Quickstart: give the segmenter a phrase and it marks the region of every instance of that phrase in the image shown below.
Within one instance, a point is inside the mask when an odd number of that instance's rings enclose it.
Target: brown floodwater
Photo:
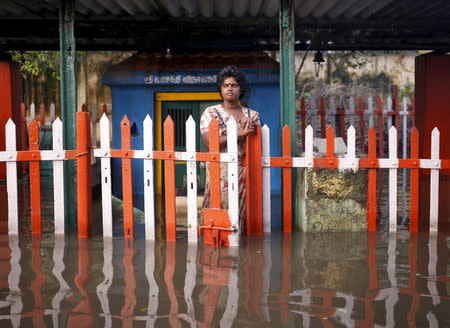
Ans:
[[[74,236],[56,238],[50,235],[39,238],[0,236],[0,327],[118,327],[122,326],[151,327],[411,327],[450,327],[449,234],[411,234],[406,231],[401,231],[396,234],[378,233],[294,233],[290,235],[275,233],[262,237],[242,239],[240,248],[216,248],[187,243],[182,233],[175,243],[151,242],[140,239],[129,241],[118,238],[106,239],[96,237],[80,241]]]

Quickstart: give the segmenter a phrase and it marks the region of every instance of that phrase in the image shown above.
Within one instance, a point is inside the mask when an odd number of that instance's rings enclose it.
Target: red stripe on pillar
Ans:
[[[123,201],[124,227],[124,238],[128,239],[132,239],[134,235],[133,203],[133,199],[132,174],[132,163],[130,158],[122,158],[122,179]],[[131,150],[131,141],[130,122],[126,115],[125,115],[121,122],[121,145],[122,149],[126,149]]]
[[[419,168],[412,168],[410,171],[410,232],[418,232],[418,224],[419,202]],[[413,127],[410,135],[411,141],[411,147],[410,145],[411,153],[411,159],[415,159],[419,167],[420,162],[419,157],[419,134],[417,128]]]
[[[32,235],[40,235],[42,230],[41,223],[41,209],[40,202],[41,198],[40,183],[40,162],[41,157],[39,153],[35,153],[37,154],[33,154],[33,161],[30,161],[29,167],[30,173],[30,191],[31,213],[31,217]],[[29,126],[29,149],[39,151],[39,124],[37,120],[33,119]]]
[[[175,176],[175,163],[172,154],[168,154],[173,158],[164,160],[164,178],[165,186],[164,184],[165,196],[165,206],[166,240],[169,241],[176,241],[176,209]],[[169,114],[163,125],[164,133],[164,151],[174,152],[174,124]]]
[[[91,176],[90,153],[90,113],[82,112],[76,112],[77,130],[77,155],[76,159],[77,167],[77,200],[78,206],[77,210],[78,222],[78,238],[88,238],[91,219]]]
[[[291,172],[291,168],[282,168],[283,174],[283,232],[292,232],[292,195],[291,178],[292,180]],[[291,157],[291,139],[290,130],[289,126],[285,125],[282,130],[282,156],[289,158]]]

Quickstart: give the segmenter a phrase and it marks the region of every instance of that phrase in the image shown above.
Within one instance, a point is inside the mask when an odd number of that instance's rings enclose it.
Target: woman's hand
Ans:
[[[254,122],[252,118],[248,117],[243,117],[240,122],[240,127],[238,130],[238,137],[241,137],[246,136],[254,131]]]

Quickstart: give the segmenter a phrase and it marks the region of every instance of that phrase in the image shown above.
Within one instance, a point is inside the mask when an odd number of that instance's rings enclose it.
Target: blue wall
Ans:
[[[131,124],[136,123],[137,135],[132,137],[132,149],[143,149],[142,123],[148,113],[153,120],[154,114],[155,92],[213,92],[217,91],[215,82],[186,84],[175,82],[160,83],[156,84],[153,79],[150,85],[148,76],[164,76],[175,75],[183,77],[190,75],[196,76],[215,76],[219,69],[181,69],[176,71],[155,71],[135,70],[131,68],[128,70],[110,71],[105,74],[103,81],[106,85],[110,86],[112,91],[112,110],[113,114],[112,127],[113,143],[112,148],[117,149],[121,148],[120,131],[120,122],[126,114]],[[260,112],[261,123],[269,126],[271,134],[271,156],[281,156],[281,145],[279,74],[278,69],[253,68],[251,69],[242,69],[248,81],[249,91],[245,99],[246,104],[251,108]],[[272,228],[278,230],[281,226],[281,169],[274,167],[271,171],[271,186],[273,198],[272,203]],[[143,160],[133,160],[133,182],[134,206],[143,209]],[[122,198],[121,171],[121,159],[113,159],[112,164],[113,195]]]

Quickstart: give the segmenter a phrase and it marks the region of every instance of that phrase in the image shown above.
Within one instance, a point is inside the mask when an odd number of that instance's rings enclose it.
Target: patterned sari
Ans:
[[[245,138],[238,138],[238,164],[239,208],[239,217],[240,231],[245,232],[245,217],[246,213],[245,198],[246,184],[245,151]],[[215,117],[219,124],[219,135],[223,136],[227,135],[227,127],[226,125],[231,116],[224,108],[221,104],[220,104],[206,108],[201,117],[200,124],[200,128],[201,134],[208,132],[211,119]],[[220,177],[221,199],[221,209],[228,209],[228,180],[227,163],[220,163]],[[210,208],[210,190],[209,167],[207,164],[206,169],[206,176],[205,193],[202,208]],[[246,107],[242,107],[244,117],[250,117],[254,120],[255,124],[260,124],[259,113]],[[203,225],[203,210],[200,219],[199,225]],[[240,122],[238,122],[238,129],[240,126]]]

